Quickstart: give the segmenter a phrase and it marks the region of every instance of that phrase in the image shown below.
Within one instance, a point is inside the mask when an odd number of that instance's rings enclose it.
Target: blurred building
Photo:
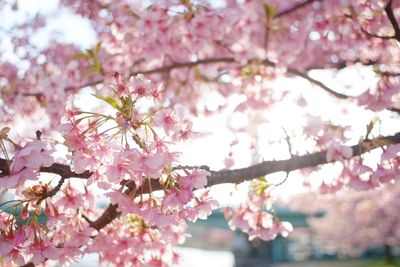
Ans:
[[[307,218],[309,216],[299,212],[294,212],[287,209],[279,208],[274,208],[278,216],[282,221],[288,221],[292,223],[295,230],[294,234],[301,237],[296,239],[277,237],[275,240],[266,242],[258,239],[252,241],[248,241],[247,235],[239,231],[231,231],[224,216],[221,211],[215,211],[206,221],[199,221],[189,225],[189,233],[193,236],[186,241],[185,246],[206,249],[231,251],[235,256],[236,267],[245,267],[250,266],[255,267],[268,266],[274,263],[297,261],[312,258],[312,239],[308,229]]]

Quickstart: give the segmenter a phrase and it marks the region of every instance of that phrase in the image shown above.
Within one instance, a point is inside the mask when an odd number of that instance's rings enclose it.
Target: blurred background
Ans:
[[[181,267],[234,267],[292,266],[297,267],[315,266],[338,267],[400,266],[400,193],[400,186],[392,184],[372,192],[347,191],[338,193],[334,196],[323,196],[303,191],[301,172],[292,172],[287,182],[275,190],[278,200],[274,209],[281,221],[290,221],[295,229],[287,238],[279,237],[272,241],[267,242],[256,239],[250,242],[246,235],[239,231],[230,230],[222,209],[213,213],[207,220],[189,224],[189,235],[183,247],[176,248],[182,255]],[[213,128],[213,135],[206,136],[197,142],[178,149],[183,153],[183,161],[188,164],[199,163],[208,165],[213,169],[223,169],[222,160],[227,152],[222,149],[209,154],[209,148],[216,144],[229,150],[231,140],[225,124],[228,114],[222,114],[211,118],[200,118],[193,124],[197,131],[204,133]],[[73,16],[66,11],[62,11],[48,21],[48,27],[33,37],[37,46],[46,46],[46,41],[55,36],[59,39],[79,44],[82,48],[89,47],[96,43],[96,37],[85,20]],[[7,42],[7,34],[4,29],[10,28],[13,24],[37,13],[53,13],[58,1],[37,1],[25,0],[20,2],[20,10],[16,13],[0,13],[0,23],[3,29],[0,34],[2,49],[12,49],[11,43]],[[240,203],[244,198],[231,195],[233,187],[222,185],[212,189],[212,194],[223,206],[227,201]],[[331,84],[339,85],[354,78],[354,73],[341,73],[340,77],[333,79],[329,73],[321,71],[318,75]],[[98,266],[97,255],[87,255],[79,262],[71,266]],[[279,120],[285,120],[286,126],[297,119],[290,110],[291,106],[285,106],[286,113],[280,113]],[[319,93],[313,91],[317,109],[322,108],[329,110],[332,104],[320,97]],[[248,166],[250,158],[240,153],[235,153],[236,167]],[[287,151],[282,152],[282,147],[265,151],[277,159],[287,157]],[[281,121],[267,130],[272,136],[282,136]],[[356,70],[363,73],[363,83],[370,83],[373,75],[366,70]],[[293,78],[282,82],[300,87],[304,80]],[[250,145],[243,141],[234,148],[240,152]],[[317,175],[334,172],[335,166],[328,166]],[[270,179],[280,181],[286,174],[271,175]],[[10,199],[5,191],[0,196],[0,203]],[[218,105],[218,99],[208,99],[208,105]],[[91,92],[83,90],[80,98],[85,99]],[[240,125],[242,121],[240,117],[230,118]],[[13,61],[13,53],[10,52],[8,60]],[[382,128],[382,133],[389,130]],[[352,117],[358,117],[353,112]],[[244,182],[243,187],[249,186]]]

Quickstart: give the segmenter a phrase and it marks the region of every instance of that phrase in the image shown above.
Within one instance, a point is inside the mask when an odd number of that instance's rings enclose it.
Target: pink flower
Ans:
[[[392,170],[390,169],[386,169],[382,166],[378,166],[377,170],[376,171],[372,173],[371,178],[374,181],[378,181],[381,183],[387,183],[396,179],[398,175]]]
[[[14,264],[21,266],[25,264],[26,262],[20,250],[16,249],[14,249],[9,253],[8,258],[9,256],[12,260]]]
[[[58,259],[58,257],[60,253],[59,249],[55,248],[54,245],[50,244],[45,244],[45,242],[43,241],[36,241],[28,246],[27,249],[28,254],[32,255],[31,261],[35,264],[38,264],[42,262],[46,259],[54,259],[54,260]]]
[[[62,207],[64,211],[72,209],[76,209],[82,205],[83,203],[83,198],[81,193],[80,193],[72,187],[70,183],[69,182],[64,190],[65,194],[65,196],[61,197],[56,203],[57,208],[58,207]]]
[[[118,211],[119,211],[123,214],[121,215],[125,215],[132,212],[133,210],[133,202],[131,198],[125,194],[122,193],[117,191],[113,191],[105,194],[106,196],[110,198],[110,202],[114,204],[118,204]]]
[[[381,157],[382,160],[389,160],[394,158],[397,157],[399,152],[400,152],[400,145],[398,144],[390,144],[392,145],[388,145],[388,146],[382,154]]]
[[[328,162],[335,161],[340,161],[344,159],[345,158],[350,158],[353,154],[352,148],[347,146],[340,145],[337,143],[336,142],[333,146],[329,147],[326,154],[326,158]]]
[[[7,256],[12,250],[15,246],[13,241],[9,239],[1,238],[0,241],[0,255]]]
[[[243,218],[244,213],[242,209],[240,209],[237,211],[232,213],[232,216],[228,222],[229,227],[233,230],[240,229],[241,229],[246,232],[250,229],[250,227],[248,221]]]
[[[151,83],[151,81],[146,79],[142,74],[139,74],[135,77],[131,77],[130,80],[130,85],[132,88],[132,93],[136,94],[139,97],[143,97],[152,95],[153,91],[154,93]]]
[[[194,222],[198,219],[200,219],[205,220],[211,214],[213,210],[219,207],[219,203],[215,200],[204,200],[197,203],[197,205],[193,208],[187,211],[186,218],[191,221]]]
[[[233,158],[231,156],[226,158],[225,157],[224,163],[226,168],[229,169],[233,166],[234,166],[235,162]]]
[[[194,169],[196,170],[192,170],[188,176],[181,179],[184,188],[189,188],[192,190],[193,188],[197,189],[204,188],[207,184],[207,177],[212,174],[208,171],[201,169]]]
[[[24,168],[34,169],[38,170],[41,166],[50,167],[53,163],[53,158],[45,151],[46,145],[43,141],[32,141],[34,142],[27,143],[24,148],[16,152],[11,168],[11,172],[14,173],[20,171]]]
[[[144,165],[149,169],[155,171],[157,171],[163,168],[164,162],[164,157],[162,154],[158,153],[156,154],[154,154],[145,156]]]
[[[36,180],[39,174],[38,170],[34,170],[26,168],[27,169],[22,169],[22,170],[13,174],[0,178],[0,188],[10,189],[11,188],[19,188],[24,184],[26,180]]]
[[[174,191],[174,192],[171,193],[165,196],[162,201],[162,210],[163,212],[169,209],[172,210],[178,210],[178,211],[183,209],[183,205],[186,204],[181,202],[177,195],[178,193]]]
[[[193,135],[194,133],[192,129],[193,123],[189,121],[186,127],[181,129],[174,134],[173,136],[173,140],[178,141],[186,141],[190,139]]]
[[[95,235],[97,232],[96,230],[90,227],[87,227],[83,229],[83,230],[71,233],[71,238],[69,244],[68,242],[68,246],[76,247],[78,248],[81,246],[86,245],[91,241],[91,237]]]
[[[275,239],[277,235],[276,232],[270,229],[262,228],[255,228],[257,229],[253,229],[248,232],[248,239],[251,241],[255,239],[255,238],[259,238],[262,240],[267,241]]]
[[[155,116],[154,117],[154,124],[159,127],[163,127],[166,134],[168,135],[171,130],[176,127],[179,121],[179,120],[174,112],[168,112],[164,110],[157,112]]]
[[[75,151],[72,157],[74,170],[77,174],[85,172],[86,170],[90,170],[95,169],[96,161],[96,159],[92,156],[86,154],[81,151]]]

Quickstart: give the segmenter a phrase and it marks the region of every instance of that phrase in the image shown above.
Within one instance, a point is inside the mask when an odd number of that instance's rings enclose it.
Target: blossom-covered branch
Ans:
[[[386,6],[385,7],[385,11],[391,24],[393,27],[394,32],[394,36],[392,38],[396,39],[399,43],[400,41],[400,28],[396,18],[393,12],[393,7],[392,9],[393,1],[394,0],[389,0]]]
[[[230,170],[210,171],[210,174],[207,178],[207,185],[210,186],[226,183],[239,183],[276,172],[288,172],[304,168],[317,166],[321,164],[329,163],[326,158],[327,150],[300,156],[294,156],[290,159],[284,160],[265,161],[245,168]],[[396,135],[379,137],[371,140],[365,140],[359,143],[351,146],[352,152],[352,157],[358,156],[371,150],[372,149],[392,144],[400,143],[400,133],[394,134]],[[68,178],[78,178],[87,179],[94,174],[88,171],[81,173],[77,173],[72,171],[69,165],[55,163],[48,167],[44,167],[40,168],[40,172],[56,174]],[[0,158],[0,171],[7,175],[10,162],[4,159]],[[153,189],[161,189],[154,181],[153,183]]]
[[[282,222],[273,210],[274,188],[285,182],[291,171],[316,174],[299,177],[305,186],[322,194],[340,191],[377,189],[393,183],[400,178],[400,133],[391,128],[397,118],[386,110],[399,112],[398,43],[387,38],[370,38],[384,36],[399,40],[400,29],[397,20],[399,6],[392,0],[377,3],[363,0],[343,1],[225,1],[216,6],[209,1],[153,1],[149,7],[138,1],[118,1],[105,5],[100,1],[60,0],[57,9],[5,25],[11,49],[0,66],[0,188],[13,193],[13,197],[0,204],[0,262],[10,265],[37,264],[52,260],[62,265],[78,260],[85,253],[98,253],[101,262],[121,266],[169,266],[179,261],[173,247],[184,242],[187,221],[206,219],[219,204],[208,188],[223,183],[238,184],[249,180],[244,204],[225,208],[225,215],[232,230],[240,228],[252,239],[271,240],[279,234],[285,236],[293,229],[288,222]],[[84,48],[68,38],[56,38],[38,48],[30,37],[47,26],[48,16],[57,17],[59,10],[69,9],[71,16],[84,18],[99,40]],[[215,171],[206,166],[186,166],[179,150],[189,139],[195,142],[206,133],[216,133],[221,125],[207,122],[223,116],[226,121],[225,144],[212,149],[225,149],[226,154],[220,157],[223,170]],[[357,75],[357,81],[346,79],[346,91],[338,91],[312,72],[316,68],[335,79]],[[275,148],[286,146],[285,139],[289,148],[287,160],[265,160]],[[0,4],[0,13],[23,12],[17,0]],[[309,81],[302,84],[303,90],[294,90],[286,78],[299,78]],[[284,171],[287,177],[279,184],[266,175]],[[320,166],[335,161],[330,178],[317,173],[332,166]],[[235,164],[242,157],[249,157],[252,166],[242,168]],[[99,207],[98,202],[106,199],[110,205],[105,208]],[[41,129],[32,140],[32,125]],[[278,131],[283,120],[286,139]],[[96,97],[94,104],[87,105],[86,97]],[[237,152],[244,145],[250,149]],[[332,100],[329,96],[346,101]]]
[[[231,170],[211,171],[207,179],[207,185],[210,186],[226,183],[233,183],[237,184],[249,180],[277,172],[288,172],[309,167],[313,167],[330,162],[327,157],[327,150],[301,156],[293,156],[289,159],[285,160],[267,161],[244,168]],[[371,140],[367,140],[363,141],[358,144],[351,146],[351,157],[358,156],[373,149],[391,144],[395,144],[400,143],[400,132],[392,136],[379,137]],[[73,178],[79,178],[88,179],[93,173],[87,171],[79,174],[72,171],[68,165],[56,163],[48,167],[43,167],[39,170],[43,172],[56,174],[62,177]],[[103,228],[120,214],[117,210],[118,204],[110,204],[98,219],[90,223],[92,227],[98,230]],[[7,173],[9,164],[6,160],[0,158],[0,169],[3,173]],[[152,189],[157,190],[161,189],[160,184],[152,179]],[[144,193],[148,193],[150,188],[145,186],[144,191],[138,190]],[[130,193],[133,188],[131,188]]]

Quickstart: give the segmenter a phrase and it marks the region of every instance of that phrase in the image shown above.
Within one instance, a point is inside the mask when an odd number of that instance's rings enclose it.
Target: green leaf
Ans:
[[[86,49],[87,54],[90,58],[94,58],[95,56],[93,50],[94,49]]]
[[[96,58],[93,59],[93,64],[92,66],[95,73],[101,73],[102,71],[102,66],[100,61]]]
[[[101,48],[101,44],[102,42],[101,41],[97,43],[93,50],[94,50],[94,54],[97,55],[99,54]]]
[[[260,176],[262,177],[258,177],[258,181],[251,184],[252,189],[254,190],[255,194],[259,196],[260,195],[267,189],[270,185],[264,176]]]
[[[86,54],[82,52],[80,52],[73,55],[74,60],[75,59],[81,59],[88,60],[90,57]]]
[[[133,103],[131,97],[125,96],[127,97],[122,97],[120,98],[122,105],[120,109],[121,112],[130,116],[131,114],[130,115],[133,105]]]
[[[369,123],[366,128],[367,128],[366,139],[367,139],[373,129],[373,128],[378,121],[378,118],[373,118],[375,119],[372,119]]]
[[[278,10],[276,8],[271,6],[267,4],[264,4],[263,7],[264,7],[264,11],[266,15],[267,18],[271,18],[275,16],[278,12]]]
[[[104,101],[105,102],[109,104],[118,110],[122,109],[121,108],[118,103],[114,98],[110,97],[106,97],[98,95],[92,94],[94,96],[99,99]]]

